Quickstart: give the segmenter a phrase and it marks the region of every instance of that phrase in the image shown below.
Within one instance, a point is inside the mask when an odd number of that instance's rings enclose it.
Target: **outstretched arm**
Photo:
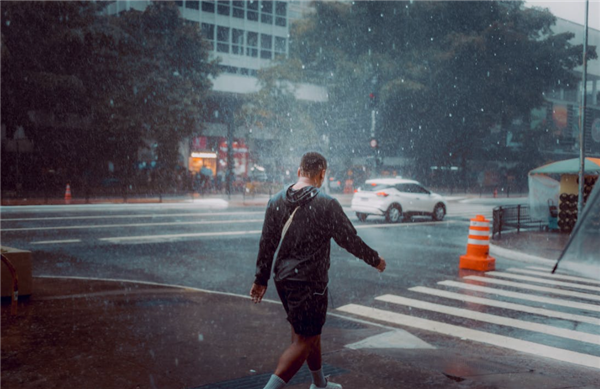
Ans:
[[[332,235],[337,244],[355,256],[363,260],[368,264],[377,268],[381,273],[385,268],[385,261],[379,257],[378,253],[366,244],[358,235],[356,230],[337,200],[334,200],[332,207],[332,217],[331,221]]]

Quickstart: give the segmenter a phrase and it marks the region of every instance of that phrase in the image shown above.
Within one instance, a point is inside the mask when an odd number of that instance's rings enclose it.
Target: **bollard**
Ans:
[[[6,256],[2,254],[1,257],[2,263],[4,263],[8,269],[11,275],[12,281],[11,307],[11,315],[17,315],[19,290],[18,283],[18,276],[16,268],[14,266]]]
[[[489,271],[495,269],[495,258],[489,256],[489,238],[490,230],[489,225],[490,221],[486,219],[483,215],[478,215],[473,219],[471,219],[468,239],[467,250],[466,254],[460,257],[459,269],[467,269],[481,271]]]

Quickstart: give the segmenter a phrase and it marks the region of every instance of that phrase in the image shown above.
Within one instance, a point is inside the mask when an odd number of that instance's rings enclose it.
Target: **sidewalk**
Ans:
[[[275,367],[279,354],[289,341],[289,326],[279,303],[265,302],[256,306],[246,297],[172,286],[131,282],[38,277],[34,279],[34,294],[30,297],[20,299],[17,316],[10,316],[10,303],[3,301],[1,315],[2,383],[8,388],[191,388],[203,389],[234,388],[261,389]],[[414,349],[412,336],[404,330],[394,330],[406,344],[394,349],[350,349],[345,346],[376,335],[390,332],[390,328],[329,315],[323,337],[324,371],[347,389],[384,388],[490,388],[555,387],[549,384],[566,377],[549,377],[547,373],[519,370],[519,358],[511,359],[510,366],[501,351],[482,359],[457,354],[454,348]],[[559,240],[547,239],[539,233],[505,234],[499,244],[513,249],[526,250],[533,255],[543,254],[543,250],[554,250],[565,238],[558,234],[552,235]],[[293,389],[308,388],[312,380],[304,367],[287,387]],[[420,333],[421,340],[429,341],[427,333]]]

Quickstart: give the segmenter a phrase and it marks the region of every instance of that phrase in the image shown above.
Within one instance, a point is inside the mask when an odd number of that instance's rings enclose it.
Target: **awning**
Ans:
[[[573,159],[565,160],[552,163],[545,165],[530,171],[528,175],[541,174],[578,174],[580,167],[580,160],[578,157]],[[585,173],[593,173],[600,174],[600,158],[586,158],[585,165]]]

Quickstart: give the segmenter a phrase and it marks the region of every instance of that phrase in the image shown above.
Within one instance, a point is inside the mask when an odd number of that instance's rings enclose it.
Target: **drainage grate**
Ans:
[[[266,373],[264,374],[254,375],[207,385],[194,388],[192,389],[263,389],[273,373]],[[287,385],[293,385],[300,384],[313,381],[312,380],[310,372],[305,364]],[[343,374],[347,372],[347,370],[326,364],[323,364],[323,371],[325,376],[334,376]]]
[[[341,319],[341,318],[332,317],[328,317],[324,327],[343,329],[362,329],[367,328],[367,326],[355,321]]]

